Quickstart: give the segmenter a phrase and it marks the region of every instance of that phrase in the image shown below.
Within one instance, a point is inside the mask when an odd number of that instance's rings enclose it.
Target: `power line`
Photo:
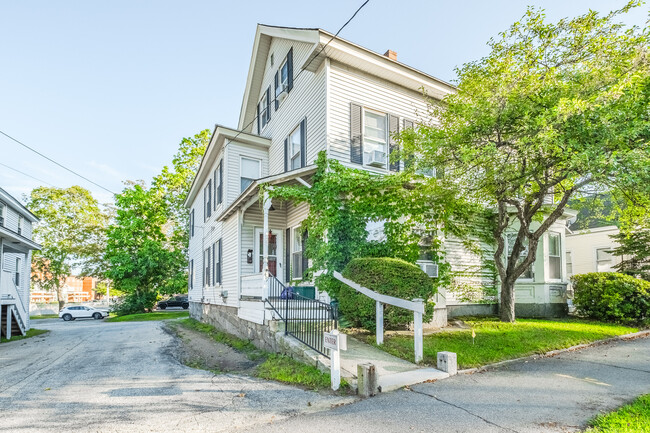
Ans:
[[[313,56],[307,65],[302,68],[299,72],[293,79],[295,82],[301,74],[310,66],[314,59],[318,58],[323,51],[356,16],[359,12],[370,0],[366,0],[343,25],[339,29],[329,41],[321,48],[316,56]],[[231,141],[235,141],[238,136],[246,129],[250,126],[258,119],[258,115],[256,114],[251,121],[240,130]],[[277,98],[275,96],[272,102],[274,103]]]
[[[14,168],[0,162],[0,165],[23,175],[31,178],[35,180],[46,184],[52,187],[56,188],[56,186],[50,183],[43,180],[37,178],[31,175]]]
[[[49,157],[43,154],[29,146],[0,130],[0,134],[1,134],[42,157],[62,168],[75,175],[100,188],[110,193],[115,195],[116,193],[106,188],[78,173],[73,170],[68,168]]]

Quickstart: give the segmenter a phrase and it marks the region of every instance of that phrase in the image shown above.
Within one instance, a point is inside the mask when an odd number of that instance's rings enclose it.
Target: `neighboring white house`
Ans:
[[[40,245],[32,241],[32,225],[39,221],[34,215],[0,187],[0,334],[6,338],[19,334],[24,335],[30,327],[29,316],[30,280],[31,264],[31,251],[40,249]]]
[[[611,238],[612,235],[616,235],[620,232],[617,226],[604,226],[595,228],[574,231],[573,233],[567,235],[566,243],[567,243],[566,259],[567,263],[567,274],[570,276],[580,274],[595,272],[615,272],[614,267],[622,261],[622,257],[612,255],[611,251],[619,246],[618,242]]]
[[[258,25],[237,129],[216,126],[186,201],[190,213],[189,274],[189,295],[191,316],[215,323],[233,332],[243,323],[255,332],[265,332],[263,327],[275,312],[265,307],[264,268],[282,284],[301,281],[303,270],[308,266],[300,224],[308,216],[308,206],[260,196],[260,185],[311,185],[316,168],[314,162],[320,150],[348,166],[379,173],[399,170],[402,165],[389,163],[388,155],[395,145],[392,134],[429,119],[423,89],[430,98],[440,99],[455,90],[450,84],[399,62],[391,50],[381,55],[319,29],[300,29]],[[517,289],[517,298],[525,303],[565,305],[564,221],[559,221],[540,243],[537,263]],[[446,241],[449,260],[456,270],[466,270],[466,284],[482,284],[485,277],[480,257],[472,257],[458,242]],[[472,304],[449,298],[446,303],[463,307]]]

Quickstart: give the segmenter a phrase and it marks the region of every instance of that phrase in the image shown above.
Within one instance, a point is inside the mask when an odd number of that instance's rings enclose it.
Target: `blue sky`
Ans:
[[[149,179],[169,163],[182,137],[189,136],[216,123],[236,127],[257,23],[301,27],[319,27],[335,33],[363,0],[299,1],[129,1],[0,0],[0,130],[70,167],[114,192],[122,190],[122,180]],[[454,79],[454,67],[487,54],[486,41],[522,16],[528,4],[544,8],[550,20],[584,13],[591,8],[605,13],[626,3],[619,0],[455,1],[372,0],[339,36],[381,53],[389,49],[398,52],[398,60],[447,81]],[[70,174],[0,135],[0,161],[60,188],[76,184],[89,188],[102,203],[112,200],[110,194]],[[18,198],[42,183],[0,166],[0,186]],[[625,18],[625,22],[642,25],[648,17],[647,4]]]

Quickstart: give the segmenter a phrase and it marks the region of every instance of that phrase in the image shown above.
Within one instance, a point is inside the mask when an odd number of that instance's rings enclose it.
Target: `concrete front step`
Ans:
[[[405,386],[408,386],[424,382],[428,382],[447,378],[450,374],[433,368],[417,368],[413,370],[405,371],[399,373],[378,375],[377,383],[382,392],[387,392],[399,389]]]

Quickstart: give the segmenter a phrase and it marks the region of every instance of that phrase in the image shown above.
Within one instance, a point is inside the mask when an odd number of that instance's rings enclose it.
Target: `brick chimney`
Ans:
[[[391,50],[387,50],[384,54],[384,56],[385,56],[392,60],[397,60],[397,53]]]

